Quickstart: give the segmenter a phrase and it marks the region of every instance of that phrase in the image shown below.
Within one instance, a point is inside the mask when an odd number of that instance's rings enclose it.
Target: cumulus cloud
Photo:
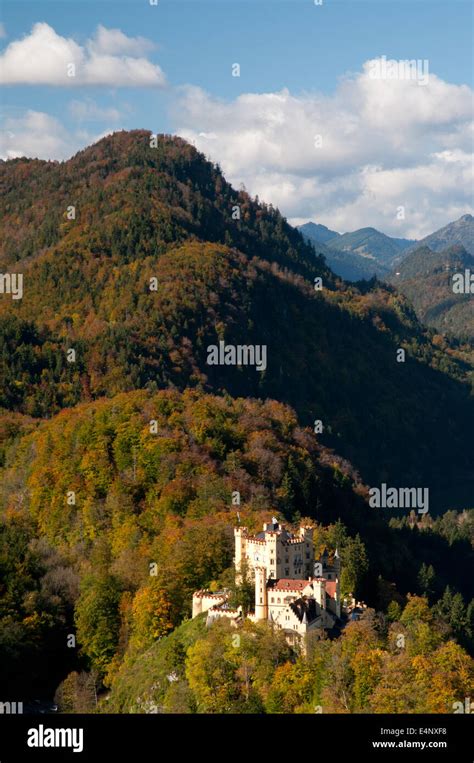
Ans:
[[[85,99],[83,100],[74,100],[69,103],[68,109],[71,117],[79,122],[88,121],[104,121],[115,122],[121,119],[122,115],[119,109],[112,107],[104,107],[98,106],[96,102],[91,99]]]
[[[244,94],[230,102],[217,100],[198,87],[184,87],[174,114],[178,133],[220,164],[232,183],[244,182],[250,192],[279,207],[295,224],[312,219],[340,231],[373,225],[393,235],[421,237],[469,210],[472,203],[472,92],[467,86],[449,84],[430,72],[428,83],[422,85],[414,79],[375,79],[370,76],[376,59],[365,63],[361,71],[343,78],[332,96],[315,93],[292,94],[286,89],[276,93]],[[401,219],[400,207],[404,208],[405,219]]]
[[[59,160],[68,158],[86,145],[93,143],[112,131],[107,129],[99,134],[95,134],[82,130],[72,132],[66,129],[59,120],[43,112],[29,110],[20,116],[7,118],[0,134],[0,158],[5,160],[20,157],[37,158],[51,160]]]
[[[4,84],[24,84],[66,86],[70,87],[91,85],[98,86],[163,87],[166,83],[164,74],[159,66],[150,61],[142,55],[152,48],[153,44],[143,38],[129,38],[117,29],[109,29],[99,26],[94,37],[90,39],[82,46],[72,39],[58,35],[50,25],[41,22],[35,24],[30,33],[22,39],[11,42],[0,57],[0,82]]]
[[[121,55],[140,56],[147,52],[154,50],[156,46],[152,41],[140,36],[131,38],[126,36],[120,29],[108,29],[102,25],[99,25],[94,36],[88,43],[88,47],[93,54],[102,55]]]

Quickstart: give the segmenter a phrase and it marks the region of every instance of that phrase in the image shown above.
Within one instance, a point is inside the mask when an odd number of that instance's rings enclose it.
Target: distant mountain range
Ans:
[[[328,264],[335,273],[346,280],[354,281],[371,278],[376,274],[380,279],[388,275],[393,264],[405,250],[415,244],[414,240],[394,238],[390,237],[371,227],[364,228],[351,232],[340,234],[329,229],[323,225],[309,222],[298,227],[303,235],[315,245],[318,251],[324,255]]]
[[[392,238],[371,227],[367,227],[352,232],[346,233],[330,240],[327,244],[329,248],[353,253],[365,258],[371,259],[383,265],[390,265],[395,258],[399,256],[401,252],[415,243],[414,240],[399,238]]]
[[[317,224],[312,222],[311,221],[298,227],[304,235],[311,240],[318,243],[327,244],[331,239],[340,238],[342,235],[334,231],[321,224]]]
[[[336,274],[348,281],[369,280],[375,275],[380,279],[390,279],[391,271],[409,255],[426,246],[431,252],[440,252],[452,246],[462,245],[468,254],[474,254],[474,217],[470,214],[465,214],[460,218],[418,241],[402,238],[391,237],[373,228],[369,227],[342,234],[332,230],[321,224],[309,222],[298,227],[304,237],[316,247],[317,252],[324,255],[327,263]]]

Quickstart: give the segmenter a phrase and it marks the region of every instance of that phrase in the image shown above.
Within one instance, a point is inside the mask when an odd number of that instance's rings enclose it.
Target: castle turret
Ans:
[[[247,528],[243,527],[234,527],[235,549],[235,554],[234,561],[236,577],[236,584],[239,585],[242,583],[242,577],[241,573],[242,567],[242,563],[246,555],[246,548]]]
[[[314,527],[310,526],[301,526],[299,531],[300,533],[300,537],[303,539],[307,539],[311,541],[313,541],[313,539]]]
[[[255,567],[255,620],[268,620],[268,611],[267,590],[266,585],[267,581],[266,576],[266,568],[258,566],[260,567]]]
[[[326,609],[326,592],[325,581],[321,579],[314,579],[312,585],[313,585],[314,597],[317,602],[322,609]]]
[[[335,604],[335,612],[338,618],[342,617],[341,616],[341,602],[340,589],[341,567],[341,561],[338,550],[336,547],[334,558],[334,566],[336,573],[336,581]]]
[[[202,593],[203,592],[199,591],[194,593],[192,603],[192,616],[193,618],[202,613]]]
[[[337,547],[335,551],[333,565],[334,567],[338,578],[340,578],[341,570],[341,561],[339,553]]]

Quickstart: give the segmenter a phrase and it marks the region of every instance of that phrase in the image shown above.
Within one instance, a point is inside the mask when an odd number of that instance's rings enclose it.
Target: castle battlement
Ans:
[[[224,612],[228,614],[230,613],[238,615],[240,614],[240,610],[239,609],[223,606],[215,606],[210,608],[208,611],[211,612]]]
[[[225,591],[219,592],[212,592],[207,589],[201,589],[195,592],[194,592],[193,596],[199,598],[205,597],[212,598],[217,598],[215,599],[221,598],[226,593]]]

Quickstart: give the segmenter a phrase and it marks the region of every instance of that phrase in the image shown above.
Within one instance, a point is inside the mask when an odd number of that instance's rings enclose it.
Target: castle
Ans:
[[[288,531],[273,517],[271,523],[264,523],[263,532],[250,536],[246,527],[234,528],[235,544],[235,562],[236,584],[243,583],[243,572],[255,584],[255,611],[247,614],[248,618],[255,622],[266,620],[285,631],[288,641],[295,643],[311,631],[318,629],[331,629],[341,616],[340,585],[341,564],[337,549],[331,565],[326,551],[319,562],[314,561],[313,527],[302,526],[296,536]],[[238,622],[243,616],[241,609],[233,609],[229,603],[230,592],[225,590],[214,593],[202,589],[193,594],[193,617],[206,611],[208,624],[218,617],[226,617]]]

